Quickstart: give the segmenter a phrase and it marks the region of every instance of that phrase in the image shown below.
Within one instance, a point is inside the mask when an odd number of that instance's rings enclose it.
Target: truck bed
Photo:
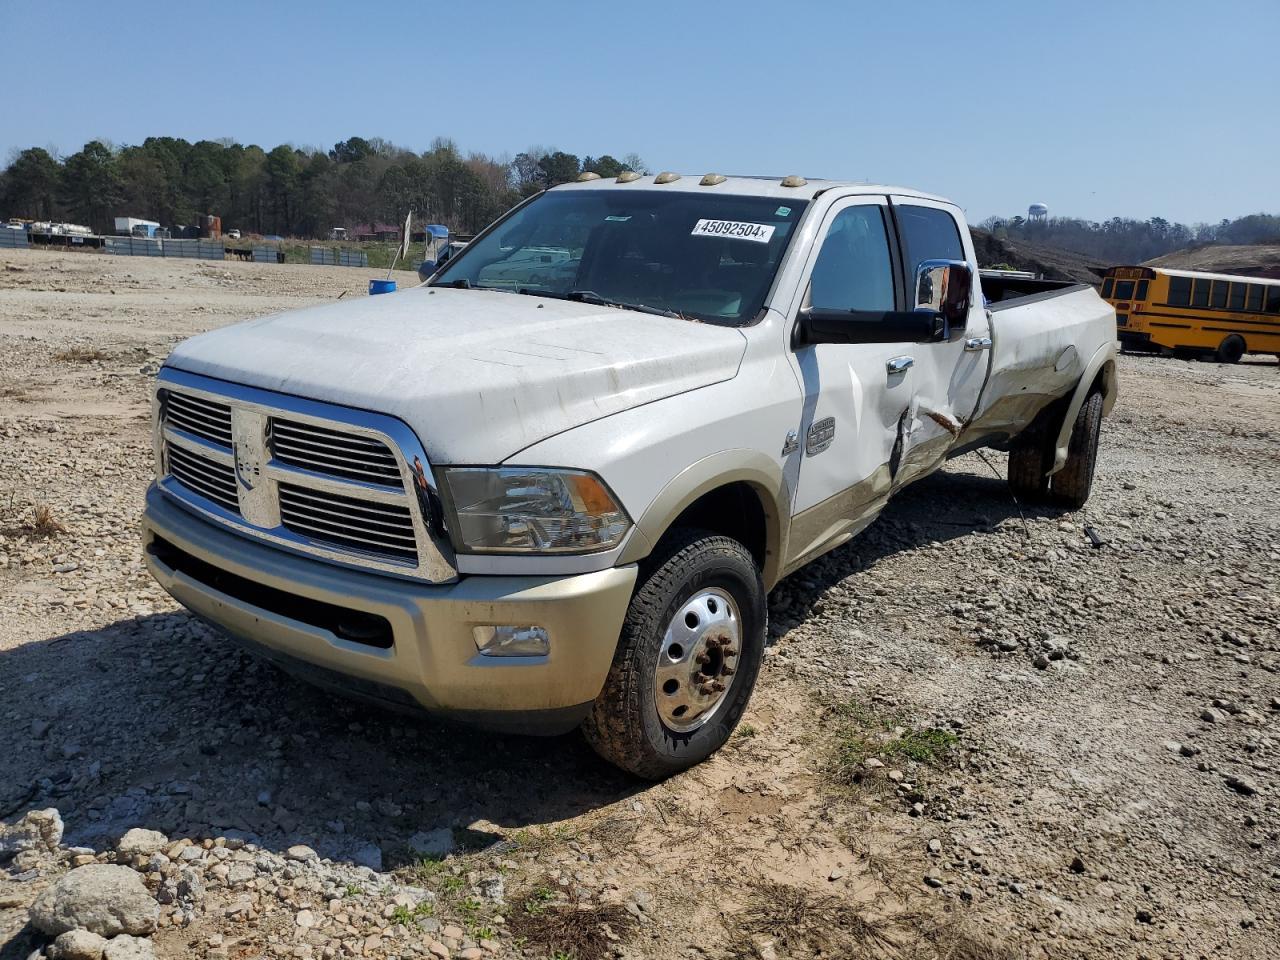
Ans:
[[[1048,405],[1070,393],[1097,351],[1114,343],[1116,334],[1114,310],[1091,285],[1066,282],[983,277],[981,282],[991,315],[992,360],[988,376],[977,410],[966,431],[965,447],[981,442],[997,445],[1023,431]]]

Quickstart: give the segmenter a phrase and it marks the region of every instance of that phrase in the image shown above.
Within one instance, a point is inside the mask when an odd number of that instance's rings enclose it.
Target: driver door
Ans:
[[[804,397],[789,548],[790,565],[797,565],[851,537],[874,518],[891,489],[905,425],[910,421],[915,373],[903,360],[914,348],[908,343],[853,342],[808,344],[795,350]],[[819,231],[822,241],[811,254],[802,306],[842,311],[891,311],[903,309],[898,259],[887,197],[854,197],[834,204]]]

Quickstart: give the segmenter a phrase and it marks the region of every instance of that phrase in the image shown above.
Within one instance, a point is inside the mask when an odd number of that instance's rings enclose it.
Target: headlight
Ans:
[[[449,515],[448,522],[458,552],[583,553],[610,549],[620,542],[630,526],[630,519],[603,482],[591,473],[576,470],[516,467],[512,468],[438,468]]]

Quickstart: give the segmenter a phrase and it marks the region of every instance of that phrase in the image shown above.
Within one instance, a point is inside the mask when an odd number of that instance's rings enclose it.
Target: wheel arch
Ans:
[[[636,533],[618,560],[619,564],[643,561],[670,530],[685,525],[698,526],[741,541],[756,558],[767,590],[779,579],[785,547],[789,499],[781,466],[757,451],[731,450],[713,454],[686,467],[660,491],[636,522]]]
[[[1078,414],[1088,396],[1097,389],[1103,393],[1103,416],[1109,415],[1115,404],[1118,392],[1118,379],[1116,365],[1116,346],[1113,341],[1100,346],[1091,358],[1078,382],[1067,408],[1056,439],[1053,462],[1049,475],[1056,473],[1066,464],[1071,434]]]

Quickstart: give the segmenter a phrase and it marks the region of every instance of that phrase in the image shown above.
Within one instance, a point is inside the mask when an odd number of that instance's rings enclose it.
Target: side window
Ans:
[[[1232,282],[1229,301],[1229,309],[1236,311],[1242,311],[1245,305],[1247,284]]]
[[[1109,277],[1104,280],[1101,292],[1102,299],[1112,299],[1114,279]]]
[[[1176,306],[1189,306],[1191,301],[1191,289],[1192,283],[1191,278],[1176,276],[1170,278],[1169,283],[1168,304]]]
[[[1148,279],[1143,279],[1138,282],[1137,290],[1134,299],[1140,301],[1144,301],[1148,298],[1149,281]]]
[[[964,249],[955,219],[945,210],[934,208],[909,205],[896,206],[898,221],[903,241],[907,283],[909,288],[914,285],[917,267],[922,261],[940,259],[965,261]]]
[[[1229,288],[1229,283],[1226,281],[1218,281],[1214,280],[1213,285],[1211,299],[1212,306],[1217,309],[1222,309],[1226,307],[1227,303]]]
[[[886,228],[881,206],[876,205],[847,207],[836,215],[824,239],[812,272],[810,284],[810,303],[813,308],[846,311],[890,312],[895,309],[894,280]]]
[[[1265,309],[1267,313],[1280,314],[1280,286],[1271,286],[1266,288],[1266,296]]]
[[[1192,295],[1192,306],[1197,307],[1207,307],[1209,303],[1211,281],[1207,279],[1200,279],[1198,278],[1194,280]]]
[[[1263,308],[1263,302],[1264,286],[1256,284],[1249,284],[1247,288],[1248,292],[1246,310],[1250,312],[1261,312]]]

